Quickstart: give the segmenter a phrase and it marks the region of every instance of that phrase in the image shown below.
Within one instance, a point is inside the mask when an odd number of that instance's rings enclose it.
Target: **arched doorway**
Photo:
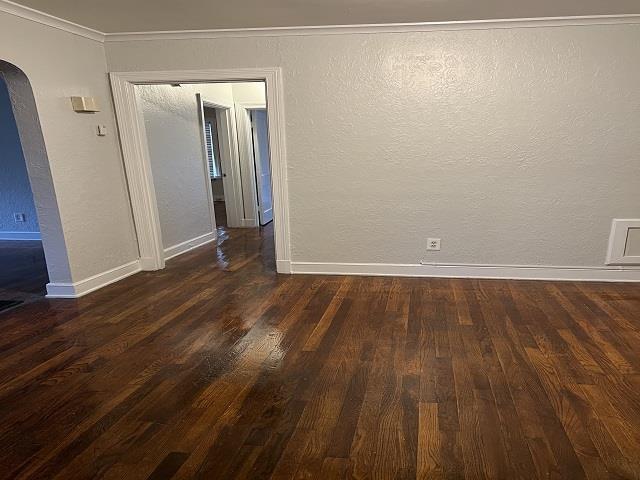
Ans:
[[[49,282],[71,282],[71,277],[67,252],[57,200],[34,95],[28,78],[20,68],[8,62],[0,60],[0,79],[6,89],[15,124],[31,190],[48,274]],[[33,298],[27,294],[20,296],[20,291],[11,292],[18,301]],[[34,261],[35,257],[27,255],[24,261]],[[46,274],[42,277],[46,282]],[[43,288],[40,293],[45,293]]]

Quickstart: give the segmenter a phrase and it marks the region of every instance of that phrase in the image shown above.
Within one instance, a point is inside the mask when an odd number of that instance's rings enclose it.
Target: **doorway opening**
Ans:
[[[166,260],[203,244],[213,242],[218,230],[186,232],[197,222],[189,223],[197,216],[199,225],[205,225],[203,205],[209,208],[209,227],[216,225],[214,191],[211,185],[211,167],[207,156],[205,108],[215,109],[219,154],[227,229],[245,233],[260,228],[259,202],[252,135],[251,109],[265,109],[267,120],[267,132],[270,169],[272,212],[273,220],[263,228],[272,228],[275,247],[275,262],[277,273],[290,273],[290,246],[286,158],[284,144],[284,126],[282,76],[280,68],[250,68],[245,69],[159,72],[126,72],[110,74],[117,117],[138,239],[142,270],[156,270],[164,268]],[[143,88],[156,89],[174,89],[172,95],[181,92],[197,93],[196,102],[200,104],[200,155],[177,153],[175,143],[162,150],[154,148],[158,135],[153,133],[151,122],[144,114]],[[264,94],[262,104],[256,106],[254,100],[219,99],[192,88],[205,86],[221,88],[233,83],[256,84],[261,82]],[[195,180],[187,181],[180,176],[171,178],[165,174],[157,173],[151,161],[173,152],[173,165],[191,164],[190,171],[195,172],[196,157],[199,159],[200,180],[196,186]],[[180,219],[185,227],[180,230],[181,239],[165,226],[166,212],[174,212],[170,217]],[[209,201],[188,201],[188,215],[180,218],[176,207],[195,192]],[[157,96],[150,106],[161,114],[166,113],[168,96]],[[163,195],[160,191],[165,180],[167,186],[174,189],[173,196]],[[172,135],[177,132],[164,128]],[[183,121],[173,124],[184,126]],[[232,133],[221,136],[222,131]],[[246,114],[247,121],[241,121]],[[192,238],[184,240],[188,234]]]
[[[254,168],[256,191],[256,203],[258,211],[258,222],[260,226],[265,226],[273,221],[273,211],[270,158],[268,136],[268,122],[266,108],[258,108],[249,110],[249,117],[250,121],[252,142],[251,141]]]
[[[216,111],[217,107],[214,105],[203,101],[204,135],[205,152],[209,169],[214,206],[215,222],[217,227],[228,227],[224,187],[223,176],[221,160],[220,138],[223,136],[219,133],[217,115],[222,113]]]
[[[157,83],[134,86],[142,116],[149,155],[150,173],[153,179],[164,260],[169,260],[213,242],[218,250],[214,258],[225,258],[225,268],[254,254],[249,247],[262,251],[265,245],[273,245],[273,200],[268,111],[265,81],[246,82]],[[273,262],[274,256],[272,252],[262,257]]]
[[[71,278],[66,250],[54,188],[34,97],[29,80],[17,66],[0,60],[0,266],[0,311],[41,298],[51,289],[54,282],[70,282]]]
[[[16,305],[32,296],[43,296],[48,279],[36,211],[23,152],[7,86],[4,80],[0,78],[0,158],[2,163],[0,170],[0,266],[0,310]]]

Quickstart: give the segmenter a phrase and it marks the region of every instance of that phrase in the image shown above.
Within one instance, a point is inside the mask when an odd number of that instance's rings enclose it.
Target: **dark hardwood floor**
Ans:
[[[227,223],[226,202],[222,201],[214,201],[214,207],[216,222],[217,227],[226,227]]]
[[[632,284],[618,284],[317,276],[279,276],[274,273],[273,242],[270,230],[220,230],[220,241],[173,259],[164,271],[142,273],[76,301],[42,300],[0,315],[0,470],[2,478],[219,479],[322,479],[345,478],[380,479],[492,478],[497,479],[631,479],[640,477],[640,287]]]
[[[14,241],[0,240],[0,300],[17,300],[25,302],[40,298],[45,295],[48,277],[43,249],[41,241]]]

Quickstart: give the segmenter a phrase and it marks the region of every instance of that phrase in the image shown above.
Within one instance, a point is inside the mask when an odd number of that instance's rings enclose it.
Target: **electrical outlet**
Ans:
[[[26,217],[24,213],[14,213],[14,221],[17,223],[22,223],[26,221]]]
[[[434,251],[439,251],[441,248],[441,239],[439,238],[428,238],[427,241],[427,250]]]

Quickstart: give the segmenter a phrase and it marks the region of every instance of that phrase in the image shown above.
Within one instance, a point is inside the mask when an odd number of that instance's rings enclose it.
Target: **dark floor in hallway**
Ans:
[[[0,240],[0,300],[11,300],[30,301],[42,297],[46,292],[46,285],[48,281],[48,275],[41,241],[30,241]]]
[[[216,227],[227,227],[227,219],[226,206],[226,202],[222,201],[214,201],[214,207],[216,222]]]
[[[230,479],[437,478],[546,478],[570,479],[639,478],[640,462],[640,287],[630,284],[277,275],[274,271],[272,228],[220,231],[220,240],[173,259],[162,272],[144,272],[75,301],[41,300],[0,315],[0,473],[2,478]]]

